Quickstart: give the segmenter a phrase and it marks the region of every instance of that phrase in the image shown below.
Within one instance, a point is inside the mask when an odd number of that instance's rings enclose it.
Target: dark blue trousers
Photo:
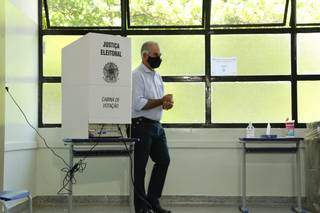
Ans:
[[[142,117],[137,119],[133,119],[132,123],[131,134],[133,138],[138,138],[141,140],[135,144],[134,161],[134,177],[135,193],[134,197],[135,209],[137,210],[148,207],[145,201],[146,199],[153,207],[159,205],[159,199],[162,193],[170,160],[165,132],[163,128],[159,122],[146,119]],[[145,185],[145,181],[146,167],[149,157],[153,160],[154,164],[148,188],[148,192],[146,194]]]

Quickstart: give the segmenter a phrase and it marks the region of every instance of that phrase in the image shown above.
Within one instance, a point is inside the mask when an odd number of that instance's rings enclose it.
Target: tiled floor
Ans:
[[[231,206],[203,207],[189,207],[177,206],[167,207],[174,213],[238,213],[240,212],[235,206],[229,207]],[[76,213],[129,213],[129,208],[124,206],[95,206],[78,206],[74,207],[73,212]],[[290,213],[290,207],[250,207],[250,213]],[[34,213],[57,213],[61,212],[62,213],[67,212],[66,208],[61,206],[57,207],[47,206],[42,207],[34,208]]]

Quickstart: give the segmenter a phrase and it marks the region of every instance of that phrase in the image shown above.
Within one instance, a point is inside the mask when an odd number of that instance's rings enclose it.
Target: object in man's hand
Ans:
[[[172,108],[173,107],[173,103],[175,102],[171,101],[165,101],[162,106],[164,108],[162,109],[168,110]]]
[[[173,98],[173,95],[172,94],[168,94],[164,96],[163,97],[163,102],[172,102]]]

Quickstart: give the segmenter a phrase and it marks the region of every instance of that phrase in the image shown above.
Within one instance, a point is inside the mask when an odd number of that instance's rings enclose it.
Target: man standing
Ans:
[[[134,200],[136,213],[147,213],[151,212],[160,213],[169,213],[172,212],[161,207],[159,200],[161,196],[166,177],[167,171],[170,161],[165,132],[160,123],[163,109],[168,110],[173,107],[173,102],[171,94],[164,95],[164,90],[161,76],[154,70],[161,65],[161,56],[159,47],[157,43],[149,41],[144,43],[141,48],[141,52],[142,62],[140,66],[133,71],[132,76],[132,132],[132,138],[140,138],[140,142],[136,143],[134,157],[134,177],[135,193]],[[145,171],[149,156],[150,156],[154,163],[147,194],[145,188]]]

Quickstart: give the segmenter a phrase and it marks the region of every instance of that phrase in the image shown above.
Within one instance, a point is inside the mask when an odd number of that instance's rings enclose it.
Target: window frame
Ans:
[[[61,83],[61,76],[43,76],[43,37],[47,35],[83,35],[89,32],[105,33],[124,36],[133,35],[203,35],[205,40],[205,75],[199,76],[163,76],[164,82],[205,82],[205,123],[187,123],[163,124],[164,127],[171,128],[245,128],[248,123],[211,123],[211,83],[218,82],[248,82],[253,81],[257,82],[262,81],[291,81],[291,118],[296,121],[296,128],[305,128],[307,123],[299,123],[298,118],[297,93],[297,81],[320,81],[320,75],[297,75],[297,33],[320,33],[320,27],[311,26],[302,28],[297,28],[296,17],[296,0],[291,0],[291,14],[289,27],[280,27],[250,26],[250,28],[242,28],[243,26],[236,28],[214,28],[210,25],[211,5],[211,0],[203,0],[203,25],[199,29],[188,26],[166,26],[144,28],[144,26],[134,27],[128,25],[129,5],[129,0],[121,0],[121,27],[117,28],[103,27],[54,27],[50,26],[50,22],[46,6],[47,0],[38,0],[38,16],[39,20],[38,33],[39,33],[38,40],[39,62],[38,67],[39,71],[38,88],[38,125],[40,128],[61,127],[61,124],[43,123],[43,83]],[[291,71],[291,75],[266,75],[234,76],[211,76],[211,36],[220,34],[286,34],[290,35],[290,44],[291,50],[290,55]],[[43,5],[45,10],[47,28],[43,30],[42,23],[42,9]],[[284,123],[272,123],[272,126],[277,128],[284,127]],[[255,127],[265,127],[266,123],[255,123]]]

